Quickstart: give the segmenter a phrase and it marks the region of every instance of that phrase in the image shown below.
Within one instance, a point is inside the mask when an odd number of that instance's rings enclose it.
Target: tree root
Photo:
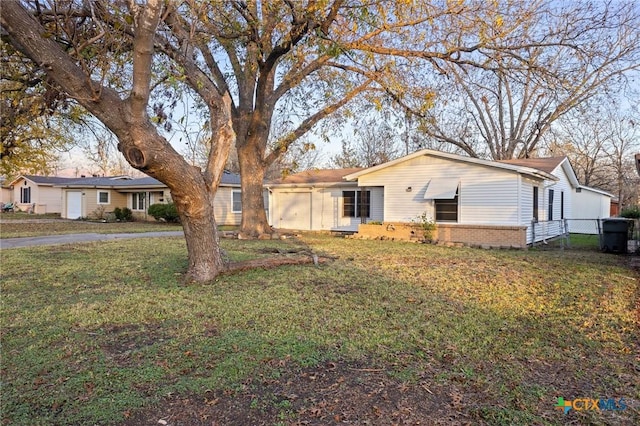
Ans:
[[[227,268],[220,275],[227,275],[248,270],[260,268],[263,269],[273,269],[281,266],[311,264],[317,265],[327,263],[334,259],[323,256],[319,256],[311,252],[308,256],[284,257],[274,257],[254,259],[238,262],[229,262]]]

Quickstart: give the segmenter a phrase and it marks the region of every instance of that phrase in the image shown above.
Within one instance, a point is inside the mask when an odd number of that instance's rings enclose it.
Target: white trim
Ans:
[[[234,209],[234,194],[240,194],[240,203],[242,203],[241,192],[242,194],[241,190],[232,190],[231,193],[231,203],[232,213],[241,213],[242,211],[242,205],[240,210],[238,210]]]
[[[106,205],[111,204],[111,198],[110,191],[108,190],[97,190],[97,204],[100,205]],[[100,198],[100,194],[102,193],[106,193],[107,195],[107,201],[105,202],[101,202]]]
[[[589,191],[602,195],[613,198],[615,196],[614,195],[605,191],[590,187],[582,185],[579,185],[576,189],[586,190]]]
[[[531,167],[517,166],[499,162],[468,157],[428,149],[424,149],[408,155],[391,161],[344,176],[343,179],[350,181],[355,180],[364,175],[407,161],[419,157],[428,155],[463,162],[512,171],[535,177],[541,179],[555,181],[559,180],[557,177],[549,173]]]

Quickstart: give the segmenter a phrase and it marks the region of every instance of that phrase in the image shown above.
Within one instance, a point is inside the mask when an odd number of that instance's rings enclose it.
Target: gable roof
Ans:
[[[12,181],[9,185],[13,185],[21,179],[26,179],[31,181],[39,185],[46,186],[52,186],[64,183],[72,180],[76,178],[73,178],[50,176],[26,175],[22,175]]]
[[[79,188],[94,187],[120,189],[135,188],[166,188],[167,186],[161,182],[151,177],[135,178],[130,178],[126,176],[96,177],[83,177],[79,178],[39,176],[35,175],[24,175],[15,179],[11,184],[12,185],[21,179],[27,179],[41,186],[51,186],[71,188]],[[221,186],[240,186],[240,175],[225,170],[221,179]]]
[[[560,179],[546,171],[531,167],[511,164],[500,162],[469,157],[428,149],[424,149],[385,163],[344,176],[346,180],[356,180],[361,176],[392,166],[396,165],[409,160],[423,156],[431,156],[489,167],[511,171],[531,176],[536,178],[556,181]]]
[[[536,168],[540,170],[543,170],[553,174],[557,169],[561,166],[573,187],[576,188],[580,187],[580,184],[573,168],[567,156],[562,157],[533,158],[523,159],[501,160],[498,161],[504,163]]]
[[[520,159],[496,160],[501,163],[509,164],[528,167],[533,168],[544,171],[548,173],[552,173],[567,157],[549,157],[545,158],[532,158]]]
[[[267,182],[268,185],[293,185],[316,184],[326,184],[345,183],[344,176],[363,170],[363,168],[345,168],[343,169],[324,169],[308,170],[287,176],[283,178],[277,179]]]

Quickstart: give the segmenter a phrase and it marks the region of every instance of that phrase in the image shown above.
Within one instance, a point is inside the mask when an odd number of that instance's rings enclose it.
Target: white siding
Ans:
[[[560,179],[556,182],[546,182],[544,194],[544,204],[542,204],[544,211],[544,216],[540,216],[540,220],[548,220],[549,204],[549,190],[554,190],[553,213],[553,220],[558,220],[562,219],[561,214],[561,193],[564,193],[564,218],[568,218],[572,217],[572,200],[573,188],[561,164],[551,173]]]
[[[356,217],[343,217],[343,191],[367,190],[371,191],[371,198],[370,217],[367,221],[383,221],[383,188],[358,188],[354,186],[338,186],[340,187],[290,188],[271,188],[271,193],[269,199],[270,224],[275,228],[308,230],[326,230],[357,231],[362,218]]]
[[[590,190],[585,188],[582,188],[581,192],[572,194],[573,199],[572,208],[572,215],[567,217],[574,219],[596,219],[610,217],[610,209],[611,197]]]
[[[610,209],[611,197],[588,189],[583,187],[579,193],[574,191],[572,195],[572,215],[568,221],[569,231],[573,233],[588,234],[595,235],[599,233],[599,229],[597,219],[606,218],[610,216]]]
[[[518,192],[519,178],[517,173],[498,169],[425,155],[361,176],[358,182],[359,186],[384,186],[384,222],[409,222],[425,211],[433,216],[433,201],[423,199],[429,179],[443,178],[460,181],[459,194],[459,213],[458,222],[466,224],[485,224],[520,225],[520,219],[518,213]]]

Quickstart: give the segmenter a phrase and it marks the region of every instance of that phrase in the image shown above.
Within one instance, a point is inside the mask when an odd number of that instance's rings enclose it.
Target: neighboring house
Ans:
[[[81,217],[86,217],[104,212],[111,212],[117,207],[122,208],[126,207],[130,208],[136,218],[145,220],[150,219],[146,211],[151,204],[170,202],[171,196],[168,187],[154,178],[149,177],[133,179],[122,177],[88,177],[68,180],[58,185],[62,192],[62,217],[73,219]],[[241,220],[241,196],[239,175],[225,171],[214,200],[214,214],[218,225],[238,225]]]
[[[423,150],[374,167],[352,171],[348,170],[314,171],[293,175],[266,185],[270,192],[271,225],[277,228],[350,231],[367,228],[358,225],[367,222],[385,222],[381,228],[390,237],[401,234],[400,228],[418,220],[419,215],[425,214],[438,224],[437,239],[444,242],[497,246],[520,247],[560,235],[566,231],[564,219],[572,217],[574,189],[581,187],[567,158],[530,159],[499,162],[472,158],[431,150]]]
[[[69,180],[71,178],[24,175],[17,178],[9,184],[12,189],[12,193],[11,197],[18,209],[25,211],[31,211],[38,214],[51,213],[61,213],[62,209],[62,191],[57,185]]]
[[[268,191],[268,199],[269,223],[274,227],[280,229],[313,230],[357,231],[359,224],[367,221],[376,220],[383,221],[383,209],[382,188],[377,188],[361,190],[356,182],[348,182],[344,180],[344,176],[362,170],[361,168],[348,169],[310,170],[288,176],[284,178],[266,182],[265,187]]]

